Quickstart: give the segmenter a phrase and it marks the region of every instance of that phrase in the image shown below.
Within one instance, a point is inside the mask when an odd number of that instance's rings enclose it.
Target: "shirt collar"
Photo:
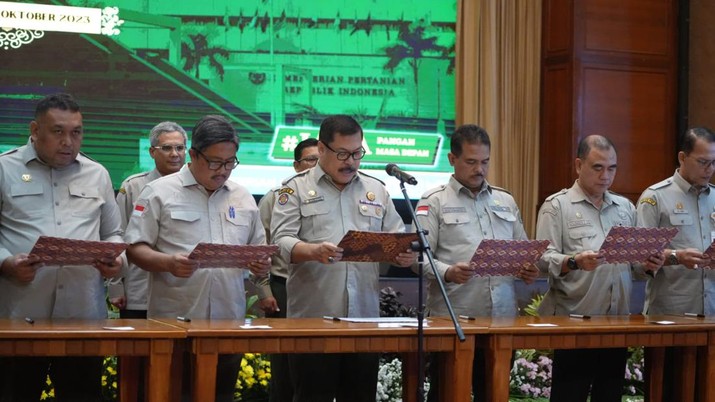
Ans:
[[[492,191],[491,187],[485,179],[481,188],[476,195],[468,188],[463,185],[452,175],[451,175],[448,183],[448,187],[452,189],[456,193],[462,193],[472,198],[477,198],[480,196],[486,196],[491,195]]]
[[[709,194],[710,190],[710,185],[701,190],[692,185],[680,175],[679,170],[677,168],[673,176],[673,182],[685,193],[691,193],[698,194],[702,193]]]
[[[568,190],[567,194],[569,198],[572,203],[585,202],[591,203],[589,198],[588,198],[580,185],[579,181],[576,180],[573,186]],[[603,205],[608,206],[614,204],[619,205],[619,201],[611,192],[607,190],[604,194],[603,199]]]
[[[323,178],[332,185],[337,187],[332,177],[323,170],[318,162],[310,171],[308,174],[313,176],[315,182],[317,183]],[[353,177],[350,182],[346,184],[346,187],[354,182],[360,180],[359,176],[359,172],[357,172]]]
[[[33,160],[37,160],[37,162],[49,168],[50,166],[41,160],[37,154],[34,144],[29,140],[27,144],[19,148],[18,152],[21,156],[23,164],[26,165]],[[80,158],[82,154],[78,154],[73,163],[81,163]],[[51,169],[56,169],[55,167]]]

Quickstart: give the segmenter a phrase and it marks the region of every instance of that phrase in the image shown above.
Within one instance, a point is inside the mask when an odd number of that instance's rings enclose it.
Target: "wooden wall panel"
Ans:
[[[584,69],[582,75],[582,100],[581,107],[583,111],[580,131],[585,135],[594,134],[601,134],[610,138],[616,146],[619,155],[617,176],[612,189],[632,199],[636,199],[645,188],[673,173],[671,167],[664,164],[653,164],[652,161],[667,159],[673,143],[663,129],[668,124],[672,124],[672,120],[666,117],[673,113],[668,109],[668,87],[670,83],[667,74],[663,72],[640,71],[624,67],[602,66],[591,66]]]
[[[715,130],[715,73],[715,43],[713,31],[713,21],[715,21],[715,0],[690,0],[689,64],[688,113],[690,127],[705,126]]]
[[[542,198],[572,184],[577,175],[572,167],[577,141],[590,134],[602,134],[612,139],[617,146],[619,157],[619,170],[613,189],[634,201],[646,187],[672,174],[675,167],[677,72],[677,0],[545,0],[542,73],[541,150],[539,194]],[[569,160],[569,170],[566,174],[558,168],[565,165],[565,154]],[[562,49],[562,44],[570,44],[571,49]],[[569,38],[557,38],[567,34]]]

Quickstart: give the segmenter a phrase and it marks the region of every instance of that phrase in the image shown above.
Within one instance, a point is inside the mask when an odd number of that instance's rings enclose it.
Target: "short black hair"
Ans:
[[[479,126],[472,124],[465,124],[456,129],[451,137],[450,146],[450,150],[452,154],[458,157],[461,155],[464,142],[472,144],[482,144],[490,148],[491,148],[490,138],[486,130]]]
[[[35,119],[36,119],[45,114],[49,109],[57,109],[74,112],[80,112],[80,107],[72,95],[65,93],[57,93],[48,95],[43,98],[37,103],[35,111]]]
[[[715,133],[708,128],[704,127],[695,127],[687,130],[683,137],[681,144],[681,151],[688,155],[693,151],[695,144],[698,138],[705,140],[707,143],[711,143],[715,142]]]
[[[599,135],[590,135],[581,139],[578,145],[577,152],[577,157],[582,160],[586,159],[587,156],[591,149],[594,148],[605,151],[611,149],[616,150],[615,146],[611,140],[606,137]]]
[[[294,150],[294,161],[298,161],[301,159],[303,150],[306,148],[312,147],[316,147],[319,141],[315,138],[308,138],[298,143]]]
[[[238,151],[239,143],[239,138],[234,127],[225,117],[218,115],[206,115],[197,122],[192,131],[192,148],[202,151],[212,145],[223,142],[231,142],[235,144]]]
[[[348,115],[333,115],[324,119],[321,124],[319,132],[319,140],[326,144],[330,144],[334,139],[336,133],[340,133],[342,135],[349,135],[360,134],[361,140],[363,137],[363,132],[361,127],[357,121]]]

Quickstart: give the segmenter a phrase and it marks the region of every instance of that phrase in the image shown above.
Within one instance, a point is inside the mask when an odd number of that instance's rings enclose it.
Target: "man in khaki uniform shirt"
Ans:
[[[287,284],[288,302],[288,317],[321,317],[325,315],[341,317],[379,317],[378,263],[340,263],[342,249],[335,246],[348,230],[395,232],[404,232],[404,226],[383,183],[358,171],[360,160],[365,154],[362,129],[353,118],[342,115],[327,117],[321,124],[318,145],[320,157],[317,166],[301,173],[286,181],[278,196],[274,209],[271,225],[272,240],[280,247],[283,258],[291,263]],[[378,356],[370,354],[322,354],[318,355],[290,355],[291,379],[294,385],[294,402],[332,402],[335,397],[339,401],[374,401],[376,393]],[[391,263],[405,267],[411,266],[417,253],[405,251]]]
[[[539,311],[542,316],[575,314],[590,315],[628,315],[632,282],[630,264],[605,264],[602,254],[597,252],[612,226],[635,226],[635,207],[627,198],[608,191],[615,177],[617,166],[617,155],[612,142],[605,137],[593,135],[583,138],[579,144],[575,165],[578,178],[570,189],[565,189],[547,198],[539,211],[536,237],[552,242],[540,262],[540,269],[549,276],[550,287],[543,300]],[[626,348],[614,349],[555,350],[551,394],[551,401],[586,401],[590,389],[592,402],[621,400],[626,360]],[[645,267],[650,270],[662,265],[662,256],[651,256]]]
[[[451,151],[448,155],[450,163],[454,168],[454,173],[447,184],[427,191],[417,205],[416,214],[421,226],[428,231],[427,239],[434,252],[437,270],[445,282],[445,288],[456,315],[499,317],[512,317],[517,315],[517,303],[513,277],[492,276],[476,276],[469,262],[482,239],[526,240],[527,236],[522,223],[518,207],[512,196],[504,190],[490,185],[486,181],[489,165],[491,146],[489,136],[484,129],[475,125],[465,125],[456,129],[451,138]],[[430,316],[448,316],[448,311],[431,267],[425,266],[423,273],[428,280],[427,308]],[[476,348],[473,371],[473,393],[477,402],[485,399],[485,364],[482,350]],[[428,401],[436,400],[438,394],[436,378],[439,369],[436,360],[430,364],[432,377]],[[519,275],[529,283],[533,282],[538,274],[536,266],[521,271]]]
[[[0,318],[54,318],[103,319],[107,317],[103,279],[119,275],[122,265],[122,258],[98,262],[93,266],[40,266],[36,257],[28,254],[39,236],[43,235],[84,240],[121,242],[120,216],[108,172],[102,166],[79,153],[83,137],[82,115],[76,101],[67,93],[46,96],[37,104],[34,121],[30,123],[31,143],[0,155],[0,314]],[[37,358],[0,358],[0,370],[5,370],[0,380],[3,384],[2,396],[14,401],[38,400],[44,386],[49,367],[58,401],[96,401],[101,399],[101,380],[102,358],[97,357]]]
[[[287,305],[286,282],[288,275],[288,263],[278,254],[273,256],[269,280],[265,281],[258,287],[259,305],[268,318],[286,318]],[[293,393],[290,379],[287,355],[281,354],[272,354],[270,358],[271,364],[271,380],[269,394],[269,402],[291,401]],[[315,166],[318,160],[318,141],[314,138],[308,138],[298,143],[294,151],[294,159],[293,166],[296,174]],[[281,188],[280,185],[263,196],[258,205],[263,225],[266,230],[267,241],[270,242],[270,224],[276,196]]]
[[[238,138],[232,125],[222,116],[205,116],[194,126],[192,133],[192,147],[189,151],[191,162],[175,174],[160,178],[146,185],[137,200],[124,239],[130,244],[127,254],[131,262],[152,273],[147,317],[173,318],[180,316],[196,319],[243,319],[245,314],[244,270],[232,268],[210,268],[200,269],[197,262],[187,257],[199,242],[242,245],[265,243],[265,235],[253,196],[244,188],[229,180],[230,173],[239,163],[235,155],[238,149]],[[217,369],[216,400],[220,402],[231,402],[241,360],[239,355],[220,355]],[[261,277],[270,269],[270,260],[250,262],[250,271]]]
[[[678,154],[679,167],[671,177],[646,189],[638,201],[637,212],[638,225],[645,227],[675,227],[679,231],[664,251],[665,263],[662,269],[653,272],[648,276],[644,314],[671,314],[680,315],[688,313],[715,315],[715,262],[705,258],[703,253],[715,239],[715,186],[709,183],[715,170],[715,133],[704,127],[689,129],[683,139],[681,150]],[[671,348],[667,350],[663,386],[664,400],[673,399],[675,372],[674,367],[680,367],[673,361],[682,357],[682,351]]]
[[[119,206],[122,219],[122,228],[125,229],[131,216],[134,204],[144,186],[160,177],[178,172],[185,162],[185,153],[187,138],[185,130],[177,123],[166,121],[156,125],[150,132],[150,145],[149,152],[155,163],[155,169],[129,176],[122,184],[116,197],[116,201]],[[131,264],[123,278],[108,282],[108,294],[111,302],[120,309],[120,318],[146,318],[149,277],[149,273]]]

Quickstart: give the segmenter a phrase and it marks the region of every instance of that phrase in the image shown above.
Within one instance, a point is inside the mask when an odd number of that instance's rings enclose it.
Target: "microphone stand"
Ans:
[[[426,238],[426,233],[417,220],[415,212],[404,184],[404,180],[400,179],[400,187],[404,198],[411,215],[416,232],[419,238],[419,244],[416,251],[421,251],[426,255],[439,287],[455,329],[458,339],[463,343],[466,339],[463,330],[457,319],[447,294],[443,280],[437,270],[432,251]],[[423,323],[425,306],[423,300],[423,265],[420,261],[419,266],[418,289],[417,329],[418,347],[418,370],[417,393],[419,402],[424,401],[424,393],[423,386],[425,378],[424,367],[425,367],[424,346],[424,332]]]

